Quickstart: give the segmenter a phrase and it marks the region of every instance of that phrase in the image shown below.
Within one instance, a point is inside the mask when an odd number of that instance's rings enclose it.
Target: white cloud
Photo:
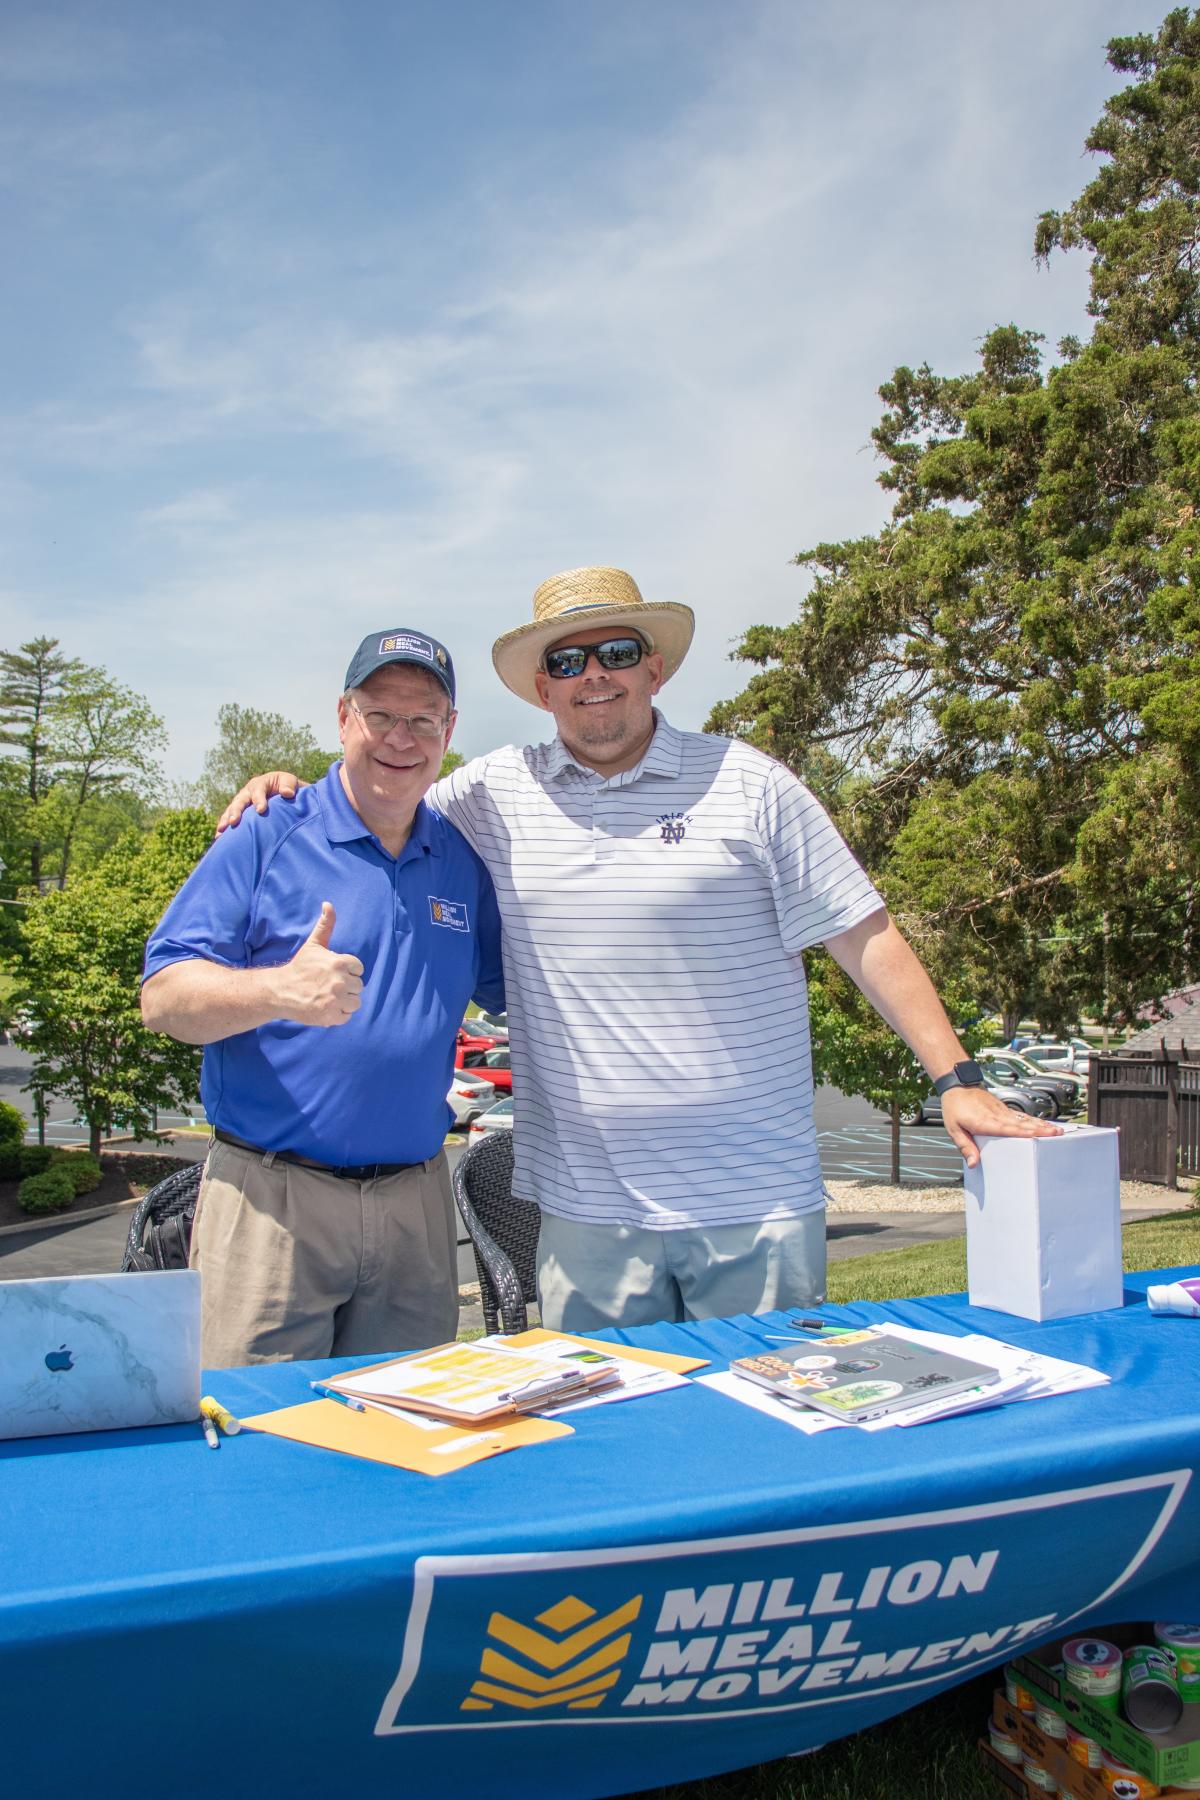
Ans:
[[[1098,43],[1140,9],[1072,0],[1047,14],[1027,0],[1002,22],[978,10],[871,2],[852,9],[766,5],[739,9],[694,97],[617,132],[604,168],[577,182],[543,145],[541,182],[525,193],[534,150],[492,167],[465,237],[461,209],[381,220],[369,236],[331,216],[285,224],[264,216],[206,137],[191,158],[168,147],[209,281],[160,282],[116,315],[128,359],[88,398],[33,405],[7,421],[9,442],[122,484],[96,576],[122,618],[121,676],[148,690],[173,726],[175,775],[195,773],[221,701],[235,698],[307,719],[317,731],[355,641],[378,624],[426,623],[449,642],[461,667],[464,747],[539,731],[540,719],[498,687],[489,660],[491,639],[526,615],[533,586],[555,569],[594,560],[629,566],[650,598],[686,598],[699,614],[697,646],[665,697],[673,717],[692,725],[746,676],[725,660],[732,638],[755,620],[789,618],[805,586],[788,558],[813,542],[873,529],[885,512],[867,439],[880,410],[873,389],[899,359],[966,367],[982,334],[1001,317],[1059,332],[1082,321],[1083,265],[1037,274],[1028,260],[1036,211],[1069,198],[1086,174],[1077,150],[1109,85]]]

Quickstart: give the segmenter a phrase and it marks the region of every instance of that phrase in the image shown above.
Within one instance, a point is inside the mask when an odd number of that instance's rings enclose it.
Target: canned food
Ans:
[[[1005,1669],[1005,1691],[1009,1704],[1021,1711],[1032,1715],[1036,1710],[1036,1703],[1033,1695],[1019,1680],[1009,1667]]]
[[[1066,1742],[1069,1755],[1081,1766],[1096,1770],[1101,1768],[1101,1749],[1100,1744],[1068,1724]]]
[[[1122,1700],[1126,1717],[1137,1730],[1153,1735],[1169,1731],[1179,1722],[1184,1708],[1176,1687],[1173,1657],[1156,1646],[1134,1645],[1124,1653]]]
[[[1064,1674],[1068,1683],[1107,1711],[1118,1711],[1123,1663],[1121,1650],[1110,1641],[1099,1638],[1083,1637],[1068,1641],[1063,1647]]]
[[[989,1722],[989,1736],[992,1748],[1000,1757],[1011,1763],[1021,1763],[1021,1752],[1017,1740],[997,1726],[994,1722]]]
[[[1040,1701],[1036,1704],[1035,1715],[1035,1722],[1038,1728],[1046,1737],[1065,1742],[1067,1733],[1066,1720],[1052,1707]]]
[[[1119,1800],[1151,1800],[1160,1793],[1159,1787],[1148,1778],[1107,1751],[1102,1750],[1102,1777],[1105,1787]]]
[[[1160,1647],[1171,1652],[1175,1659],[1177,1687],[1183,1704],[1200,1703],[1200,1626],[1178,1623],[1159,1623],[1154,1624],[1155,1639]]]

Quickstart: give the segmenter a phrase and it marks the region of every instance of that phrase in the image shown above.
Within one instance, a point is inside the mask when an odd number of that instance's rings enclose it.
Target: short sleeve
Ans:
[[[494,1012],[505,1010],[506,1002],[502,949],[501,919],[491,876],[481,867],[481,886],[479,899],[477,932],[478,962],[476,986],[473,998],[483,1009]]]
[[[143,981],[174,962],[201,959],[230,967],[245,967],[249,962],[247,943],[260,867],[262,845],[252,822],[244,820],[238,830],[225,832],[213,843],[171,903],[146,945]]]
[[[787,951],[796,953],[846,931],[884,906],[884,901],[815,796],[787,770],[776,763],[767,776],[760,807],[759,828],[773,887],[782,940]]]

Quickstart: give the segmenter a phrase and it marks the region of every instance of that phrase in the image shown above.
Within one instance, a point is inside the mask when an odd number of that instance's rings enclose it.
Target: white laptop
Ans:
[[[0,1440],[179,1422],[199,1417],[200,1381],[200,1272],[173,1271],[0,1281]]]

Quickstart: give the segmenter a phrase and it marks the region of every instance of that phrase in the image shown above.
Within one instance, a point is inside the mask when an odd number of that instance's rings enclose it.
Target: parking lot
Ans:
[[[127,1211],[92,1220],[64,1220],[50,1228],[44,1225],[0,1235],[0,1276],[7,1278],[95,1272],[118,1267],[128,1223]],[[828,1179],[885,1182],[890,1179],[890,1123],[863,1102],[824,1087],[816,1095],[815,1114],[824,1172]],[[878,1219],[870,1215],[842,1216],[830,1222],[829,1256],[849,1256],[961,1230],[959,1220],[936,1213],[910,1219],[900,1214]],[[904,1179],[926,1185],[958,1182],[962,1160],[944,1133],[936,1127],[901,1129],[902,1170]],[[18,1045],[0,1044],[0,1097],[22,1108],[30,1121],[30,1139],[35,1135],[30,1095],[21,1091],[32,1060]],[[177,1133],[167,1146],[145,1143],[145,1149],[165,1149],[185,1160],[195,1160],[204,1154],[206,1132],[184,1114],[162,1111],[158,1117],[159,1130]],[[73,1107],[59,1101],[49,1108],[45,1131],[47,1142],[73,1144],[87,1139]],[[460,1227],[459,1280],[466,1287],[477,1280],[473,1256],[464,1230]],[[446,1150],[452,1167],[465,1150],[465,1133],[451,1136]],[[132,1139],[113,1139],[113,1148],[137,1148]]]

